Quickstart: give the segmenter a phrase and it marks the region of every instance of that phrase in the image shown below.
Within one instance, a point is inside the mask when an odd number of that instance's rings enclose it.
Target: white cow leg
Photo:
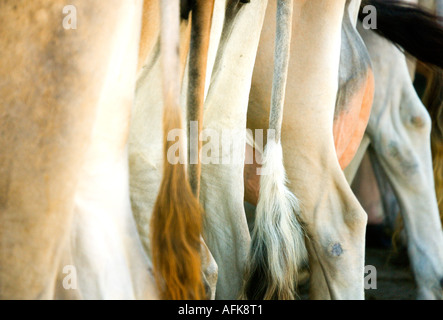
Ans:
[[[291,189],[300,199],[303,217],[307,234],[307,245],[311,273],[310,294],[310,299],[364,299],[364,264],[365,232],[367,216],[354,195],[339,166],[337,159],[329,159],[318,162],[316,157],[309,158],[293,151],[286,147],[285,159],[298,159],[294,161],[286,160],[286,167]],[[331,155],[335,155],[332,149]]]
[[[367,216],[353,194],[342,173],[337,171],[330,187],[318,186],[322,190],[317,193],[316,197],[321,200],[311,209],[307,210],[307,202],[304,207],[304,215],[308,237],[307,245],[311,272],[310,299],[364,299],[364,293],[363,281],[364,265],[365,231]]]
[[[387,41],[369,31],[360,29],[371,56],[376,80],[376,85],[373,109],[366,133],[369,135],[376,155],[391,184],[398,199],[406,231],[408,246],[408,251],[418,288],[418,297],[427,299],[442,298],[441,282],[443,278],[443,234],[438,209],[434,185],[430,140],[431,120],[425,108],[416,93],[409,76],[404,54]]]
[[[238,298],[243,281],[243,273],[250,242],[250,238],[243,205],[243,175],[246,128],[246,114],[249,91],[252,72],[267,1],[253,1],[247,4],[239,4],[235,1],[227,1],[227,13],[219,49],[207,98],[205,103],[204,130],[208,133],[214,133],[213,137],[220,142],[223,130],[238,130],[231,141],[233,150],[239,151],[235,154],[218,144],[211,149],[210,158],[217,162],[207,163],[208,153],[204,150],[208,146],[208,142],[203,141],[203,158],[200,199],[204,207],[205,213],[204,237],[208,246],[218,265],[219,272],[216,295],[217,299],[234,299]],[[221,160],[223,156],[230,156],[230,160],[223,164]]]
[[[411,103],[404,101],[399,113],[386,114],[386,118],[380,124],[373,140],[375,154],[388,177],[399,201],[408,241],[408,251],[418,288],[418,297],[426,299],[442,298],[441,282],[443,278],[443,234],[435,195],[430,146],[430,120],[422,104],[418,101]]]
[[[311,1],[304,3],[296,2],[300,7],[294,12],[301,12],[299,21],[294,24],[294,35],[292,47],[294,59],[290,71],[293,87],[290,100],[292,105],[285,107],[285,114],[283,120],[282,143],[284,152],[284,160],[290,188],[299,199],[308,239],[307,244],[311,273],[310,299],[364,299],[364,241],[367,216],[354,195],[340,167],[334,145],[332,129],[336,97],[338,85],[337,80],[341,40],[340,36],[345,2],[339,1],[329,2],[327,7],[323,1]],[[314,32],[316,37],[308,36]]]

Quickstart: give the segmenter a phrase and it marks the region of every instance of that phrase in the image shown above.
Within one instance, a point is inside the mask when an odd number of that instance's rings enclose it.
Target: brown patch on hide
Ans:
[[[372,70],[369,69],[366,80],[361,87],[348,101],[350,101],[349,106],[338,106],[343,110],[334,120],[333,131],[335,147],[341,168],[343,169],[347,167],[355,155],[362,139],[368,123],[374,95],[374,78]]]

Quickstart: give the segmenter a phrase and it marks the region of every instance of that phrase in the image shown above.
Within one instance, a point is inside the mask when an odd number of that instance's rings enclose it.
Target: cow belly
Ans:
[[[369,69],[365,81],[363,81],[358,90],[353,91],[348,99],[344,99],[347,105],[336,106],[339,111],[335,116],[333,128],[334,141],[337,155],[341,168],[343,169],[347,167],[355,155],[360,144],[367,126],[373,101],[374,89],[374,79],[372,70]]]

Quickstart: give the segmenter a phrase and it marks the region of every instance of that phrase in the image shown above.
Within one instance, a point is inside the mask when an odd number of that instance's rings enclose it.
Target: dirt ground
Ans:
[[[372,265],[376,267],[377,271],[377,289],[365,291],[366,296],[366,300],[414,300],[416,296],[416,288],[413,276],[408,266],[398,262],[399,258],[392,258],[390,249],[381,249],[369,248],[366,252],[366,265]]]

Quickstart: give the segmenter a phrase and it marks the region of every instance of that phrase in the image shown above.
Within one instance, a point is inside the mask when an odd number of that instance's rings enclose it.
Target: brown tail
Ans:
[[[179,33],[179,1],[161,1],[161,44],[163,68],[163,90],[164,102],[163,119],[164,151],[163,177],[158,197],[154,209],[151,223],[152,245],[152,254],[155,278],[159,289],[161,298],[178,300],[185,299],[205,299],[205,292],[202,277],[200,252],[201,248],[202,212],[198,200],[194,195],[187,180],[184,156],[180,151],[185,150],[183,137],[177,141],[168,141],[167,137],[171,130],[184,128],[179,101],[180,92]],[[179,163],[174,164],[174,159],[168,159],[168,152],[170,158],[176,155],[169,150],[174,150],[178,143],[180,147]]]
[[[441,221],[443,222],[443,72],[441,69],[433,68],[432,73],[427,85],[426,91],[423,98],[423,102],[426,107],[427,108],[432,120],[431,145],[433,159],[433,163],[435,186]]]

